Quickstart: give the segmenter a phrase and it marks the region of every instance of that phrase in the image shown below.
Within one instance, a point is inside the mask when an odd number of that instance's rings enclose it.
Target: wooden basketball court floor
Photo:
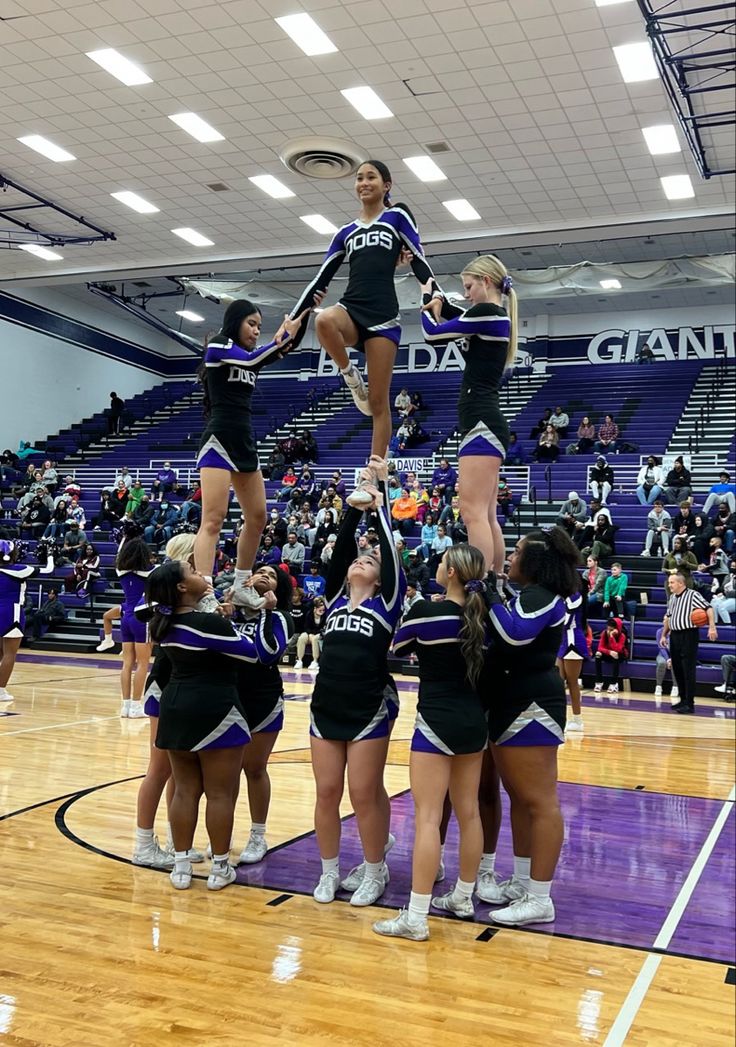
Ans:
[[[348,1045],[619,1045],[732,1045],[734,1041],[734,708],[714,699],[702,699],[697,717],[679,717],[644,694],[585,700],[585,736],[570,738],[560,753],[566,836],[555,892],[557,922],[532,929],[494,929],[486,906],[478,905],[476,923],[432,916],[429,943],[379,939],[370,924],[408,900],[412,827],[407,765],[417,681],[402,681],[402,710],[391,744],[386,777],[398,841],[390,857],[391,883],[381,906],[356,910],[341,900],[324,907],[311,899],[319,862],[312,831],[313,788],[307,743],[309,675],[286,672],[286,723],[272,761],[273,802],[267,838],[273,849],[263,864],[240,869],[238,883],[220,893],[208,893],[201,877],[188,892],[173,892],[167,874],[131,866],[136,791],[147,760],[148,722],[118,719],[117,658],[22,653],[10,687],[17,700],[0,711],[0,1044],[23,1047],[263,1044]],[[343,871],[359,856],[354,823],[345,805]],[[505,823],[497,863],[502,875],[510,874],[511,841]],[[244,794],[237,815],[236,847],[244,841],[249,822]],[[447,884],[456,872],[450,829]],[[207,844],[202,827],[195,842]]]

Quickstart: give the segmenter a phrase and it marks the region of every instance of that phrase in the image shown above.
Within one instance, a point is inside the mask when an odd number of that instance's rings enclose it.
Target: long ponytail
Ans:
[[[487,611],[483,594],[483,585],[482,580],[485,574],[485,563],[483,555],[478,548],[467,543],[460,543],[449,548],[445,555],[446,568],[453,568],[459,580],[465,588],[466,596],[463,612],[463,623],[460,635],[461,650],[467,666],[467,677],[472,686],[476,687],[484,665],[487,636]]]
[[[464,267],[462,275],[470,275],[479,278],[488,277],[507,300],[507,310],[510,321],[510,332],[509,343],[505,363],[506,370],[514,365],[518,344],[518,298],[508,271],[503,263],[495,255],[483,255],[471,260],[469,264]]]

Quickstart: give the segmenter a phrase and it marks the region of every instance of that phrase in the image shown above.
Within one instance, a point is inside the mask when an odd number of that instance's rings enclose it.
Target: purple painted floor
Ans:
[[[538,930],[599,941],[642,947],[651,947],[679,891],[722,806],[722,801],[561,783],[560,792],[566,827],[565,842],[554,890],[557,918],[555,924],[539,926]],[[734,813],[686,911],[670,951],[733,964],[736,951],[734,943]],[[240,866],[238,882],[293,893],[311,893],[318,877],[319,861],[314,834],[310,833],[273,851],[256,867]],[[408,791],[392,799],[392,829],[398,840],[388,859],[392,878],[380,904],[391,909],[407,904],[410,889],[413,804]],[[362,859],[355,818],[345,818],[341,854],[341,870],[344,874]],[[434,890],[438,895],[450,889],[457,874],[457,837],[454,819],[448,835],[446,880]],[[497,869],[504,879],[513,869],[509,822],[505,816],[498,850]],[[490,924],[488,906],[476,904],[476,922]],[[343,891],[337,897],[348,900]]]

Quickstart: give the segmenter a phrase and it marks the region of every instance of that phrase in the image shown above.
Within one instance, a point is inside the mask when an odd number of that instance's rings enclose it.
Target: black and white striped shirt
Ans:
[[[668,602],[666,616],[669,620],[669,626],[671,631],[689,630],[695,628],[691,621],[691,612],[698,607],[706,611],[710,605],[699,592],[692,589],[686,589],[678,594],[671,594]]]

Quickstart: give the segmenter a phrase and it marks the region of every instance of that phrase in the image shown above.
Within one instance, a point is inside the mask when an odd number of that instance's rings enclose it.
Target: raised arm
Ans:
[[[250,351],[234,344],[211,343],[205,351],[204,360],[205,367],[211,368],[227,364],[231,364],[251,369],[259,369],[271,360],[278,358],[279,354],[291,346],[292,338],[287,334],[278,341],[273,341]]]
[[[486,304],[478,304],[452,318],[437,323],[430,311],[422,311],[421,316],[425,342],[441,342],[456,339],[460,340],[475,336],[485,341],[494,342],[508,341],[511,330],[510,318],[490,312]],[[447,312],[443,308],[443,316]]]
[[[339,530],[327,572],[325,595],[325,599],[328,609],[342,593],[345,586],[347,571],[357,554],[357,544],[355,538],[355,532],[360,521],[362,514],[360,510],[349,507],[345,512]]]
[[[406,580],[399,561],[398,551],[393,536],[390,505],[386,481],[379,481],[378,488],[383,496],[383,504],[377,513],[379,522],[378,531],[381,556],[381,568],[380,575],[381,587],[380,596],[388,615],[394,614],[398,617],[406,588]]]

